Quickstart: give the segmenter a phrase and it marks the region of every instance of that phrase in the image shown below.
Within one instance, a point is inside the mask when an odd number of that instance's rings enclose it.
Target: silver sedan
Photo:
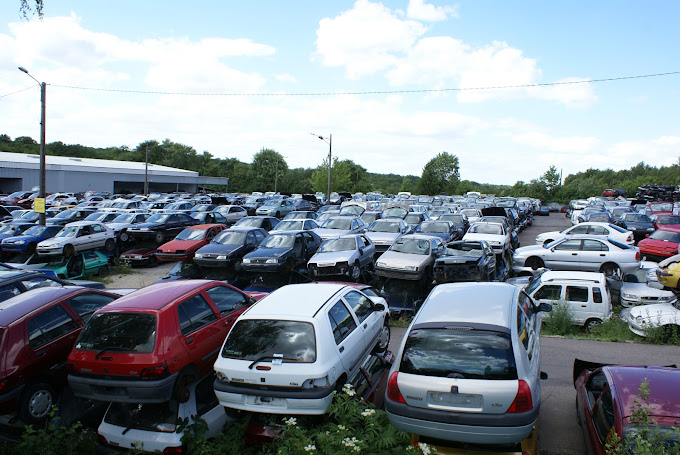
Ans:
[[[374,258],[375,248],[372,242],[365,235],[355,234],[325,240],[314,255],[308,262],[308,269],[311,276],[315,278],[323,276],[346,276],[355,281],[359,279],[362,269],[372,269],[374,266]]]

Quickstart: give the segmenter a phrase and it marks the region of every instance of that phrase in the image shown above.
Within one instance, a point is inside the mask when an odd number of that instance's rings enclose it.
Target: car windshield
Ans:
[[[120,427],[154,432],[171,433],[175,433],[178,416],[178,405],[176,401],[172,401],[161,403],[145,403],[141,404],[121,403],[111,403],[103,422]]]
[[[93,315],[84,328],[76,344],[75,349],[101,351],[105,349],[109,352],[153,352],[156,333],[156,315],[147,313],[123,312],[106,312]]]
[[[351,220],[349,219],[334,218],[330,218],[324,222],[320,227],[324,229],[351,230]]]
[[[147,220],[147,222],[152,223],[165,223],[168,219],[170,215],[166,214],[157,214],[150,216]]]
[[[246,232],[242,232],[230,231],[226,230],[219,234],[212,242],[213,243],[223,245],[244,245],[247,234]]]
[[[1,227],[0,228],[0,234],[6,234],[11,235],[18,231],[20,226],[16,225],[6,225]]]
[[[640,222],[649,223],[651,222],[648,216],[643,214],[632,214],[628,213],[623,216],[623,220],[625,221],[632,222]]]
[[[383,211],[382,216],[384,218],[388,218],[392,217],[399,218],[404,218],[408,213],[408,211],[402,208],[391,208]]]
[[[75,237],[78,231],[79,227],[80,226],[66,226],[55,235],[55,237],[67,238],[74,237]]]
[[[369,230],[369,232],[374,232],[395,233],[401,233],[401,226],[399,222],[384,221],[376,221],[373,225]]]
[[[680,224],[680,216],[658,216],[657,220],[657,224],[662,225],[671,225]]]
[[[390,248],[391,251],[409,254],[424,255],[430,254],[430,242],[424,239],[404,238],[402,237],[395,242]]]
[[[68,218],[74,215],[75,211],[73,210],[66,210],[59,213],[54,217],[57,218]]]
[[[202,240],[205,236],[207,230],[203,229],[204,230],[198,229],[185,229],[179,233],[175,238],[175,240]]]
[[[308,213],[304,212],[292,212],[285,218],[290,219],[302,219],[309,218]]]
[[[171,211],[176,210],[181,210],[184,205],[184,203],[179,203],[173,203],[169,204],[164,208]]]
[[[336,238],[324,241],[317,251],[320,253],[336,252],[345,251],[353,251],[357,249],[356,242],[355,238]]]
[[[276,234],[267,237],[262,243],[261,246],[263,248],[271,248],[275,249],[282,248],[292,248],[294,245],[295,239],[294,235],[276,235]]]
[[[415,224],[419,224],[422,220],[422,219],[421,215],[417,214],[408,214],[404,219],[407,224],[411,224],[411,225]]]
[[[444,251],[444,256],[482,257],[484,253],[483,245],[481,243],[469,242],[464,242],[466,243],[449,244]]]
[[[262,205],[269,207],[276,206],[280,205],[280,200],[268,200]]]
[[[96,212],[89,215],[84,219],[87,221],[100,221],[104,219],[104,218],[109,214],[100,212]]]
[[[477,209],[464,209],[460,211],[462,212],[461,213],[468,217],[478,217],[479,215]]]
[[[30,236],[40,236],[44,233],[43,232],[47,230],[47,226],[41,226],[37,225],[39,226],[33,226],[26,230],[23,234],[23,235]]]
[[[448,223],[441,222],[443,223],[436,222],[432,223],[423,223],[419,226],[418,231],[424,233],[446,234],[450,231]]]
[[[125,215],[120,215],[113,219],[111,223],[132,223],[134,220],[136,216],[135,214],[123,214]]]
[[[666,241],[677,243],[680,243],[680,233],[677,233],[669,231],[660,230],[656,230],[648,237],[651,239]]]
[[[29,221],[34,221],[38,219],[40,215],[39,213],[33,211],[29,211],[21,215],[19,219]]]
[[[517,380],[517,373],[512,346],[512,342],[509,334],[490,330],[470,330],[466,327],[464,331],[454,328],[415,329],[410,332],[405,344],[399,371],[405,373],[428,376],[471,379],[504,380]]]
[[[653,204],[649,204],[649,208],[654,212],[671,212],[673,209],[673,204],[671,203],[651,203]]]
[[[312,363],[316,361],[316,343],[314,327],[310,322],[275,320],[242,320],[237,321],[226,339],[221,355],[224,358],[240,359],[254,362],[276,362],[278,358],[282,363]]]
[[[300,230],[304,229],[304,221],[288,220],[284,220],[277,224],[275,228],[277,230],[285,231]]]
[[[245,227],[260,227],[262,223],[262,219],[258,218],[245,217],[235,223],[234,226]]]
[[[609,222],[611,217],[607,214],[601,213],[595,213],[590,215],[589,214],[588,221],[593,222]]]
[[[501,235],[503,234],[501,225],[493,223],[484,223],[482,224],[475,224],[471,226],[468,232],[473,233],[484,234],[497,235]]]
[[[454,223],[455,224],[463,224],[464,222],[463,215],[453,214],[448,214],[448,213],[443,215],[440,219],[446,221],[450,221]]]
[[[514,208],[515,205],[515,201],[513,200],[501,200],[496,202],[496,206],[504,208]]]

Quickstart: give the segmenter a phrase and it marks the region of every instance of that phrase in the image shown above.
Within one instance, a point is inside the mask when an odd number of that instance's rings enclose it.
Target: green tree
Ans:
[[[339,161],[336,156],[333,160],[333,165],[331,169],[331,192],[345,191],[349,191],[351,183],[349,172],[350,172],[350,167],[345,163]],[[312,175],[311,180],[312,187],[314,191],[325,193],[327,192],[328,182],[328,162],[325,158],[320,166],[316,168]]]
[[[44,0],[20,0],[20,12],[26,20],[29,14],[37,14],[41,20],[43,15]],[[32,7],[32,3],[34,4]]]
[[[22,144],[33,145],[38,143],[35,140],[28,136],[19,136],[14,139],[14,142]]]
[[[556,187],[560,185],[561,181],[561,177],[555,166],[551,165],[549,169],[541,176],[539,180],[545,187],[548,192],[552,193]]]
[[[456,189],[460,178],[459,171],[459,160],[457,156],[449,154],[446,152],[441,152],[424,166],[420,182],[420,192],[424,194],[434,195],[442,193],[453,193]]]
[[[9,135],[5,134],[0,134],[0,143],[11,143],[12,141]]]
[[[277,161],[278,163],[278,176],[279,182],[288,169],[288,166],[283,156],[279,153],[273,150],[264,148],[254,156],[251,168],[252,171],[251,176],[257,190],[262,191],[274,191],[275,187],[275,182],[277,171]]]

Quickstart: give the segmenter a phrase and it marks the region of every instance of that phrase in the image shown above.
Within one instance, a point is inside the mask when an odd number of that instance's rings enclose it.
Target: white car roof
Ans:
[[[276,290],[249,308],[242,316],[250,319],[271,318],[311,318],[336,294],[347,287],[346,285],[320,282],[286,285]]]
[[[554,280],[561,281],[584,281],[605,283],[606,279],[604,273],[594,272],[570,271],[547,271],[540,275],[543,283]]]

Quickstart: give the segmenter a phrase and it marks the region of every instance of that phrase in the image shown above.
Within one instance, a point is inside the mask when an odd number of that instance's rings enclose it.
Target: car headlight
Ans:
[[[194,258],[203,258],[203,254],[199,253],[195,253]]]
[[[266,260],[266,264],[276,264],[280,261],[279,260],[274,258],[272,259],[268,259]]]
[[[227,256],[225,255],[219,255],[215,258],[218,260],[226,260],[227,258]]]
[[[631,299],[636,299],[636,296],[632,294],[622,293],[622,297],[624,298]]]
[[[24,240],[17,240],[19,241],[10,242],[8,243],[13,243],[15,244],[22,245],[26,243],[26,241]]]
[[[249,258],[243,258],[242,263],[251,263],[251,259]]]
[[[418,267],[414,266],[406,266],[405,265],[404,270],[411,271],[417,271],[418,269]]]
[[[384,262],[380,262],[380,261],[376,263],[376,266],[381,267],[386,267],[386,264]]]
[[[634,318],[637,323],[640,324],[642,323],[643,318],[639,315]]]
[[[675,296],[662,296],[664,297],[660,297],[659,300],[661,302],[669,302],[675,300]]]

